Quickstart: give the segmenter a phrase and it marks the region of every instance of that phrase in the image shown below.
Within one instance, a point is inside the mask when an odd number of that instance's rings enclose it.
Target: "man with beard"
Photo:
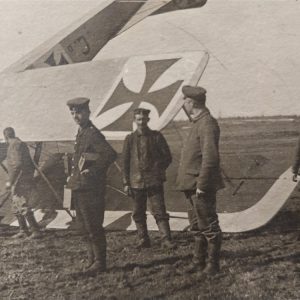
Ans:
[[[75,204],[76,218],[88,241],[88,265],[82,273],[88,275],[93,275],[99,272],[104,272],[106,269],[106,238],[103,226],[105,205],[106,174],[109,166],[116,158],[116,153],[99,130],[93,125],[90,119],[89,99],[85,98],[76,98],[68,101],[67,104],[74,120],[79,126],[74,149],[75,151],[72,161],[72,171],[66,187],[72,190],[72,198]]]
[[[212,276],[219,271],[219,261],[222,236],[216,211],[216,194],[218,190],[224,187],[220,171],[219,146],[219,142],[220,130],[217,122],[211,115],[205,104],[206,100],[206,91],[203,87],[185,86],[182,89],[185,99],[185,110],[190,116],[193,123],[183,149],[179,167],[177,181],[179,190],[184,192],[185,196],[190,207],[189,216],[192,231],[195,235],[195,245],[193,261],[193,266],[197,269]]]

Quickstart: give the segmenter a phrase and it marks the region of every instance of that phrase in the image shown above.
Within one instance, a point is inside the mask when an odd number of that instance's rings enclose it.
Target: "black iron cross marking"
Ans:
[[[111,96],[108,100],[103,108],[96,117],[101,117],[101,114],[119,105],[132,102],[132,104],[128,110],[118,119],[114,122],[102,129],[109,131],[132,131],[133,110],[139,107],[142,102],[147,102],[155,106],[160,116],[168,105],[171,100],[174,96],[184,80],[178,80],[172,84],[160,90],[149,92],[150,89],[163,73],[180,59],[165,59],[167,60],[145,61],[146,69],[146,77],[140,93],[133,92],[126,87],[123,80],[121,80]]]

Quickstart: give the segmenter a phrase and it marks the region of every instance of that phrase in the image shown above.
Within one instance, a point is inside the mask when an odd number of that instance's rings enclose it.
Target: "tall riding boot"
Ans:
[[[208,261],[207,265],[204,270],[204,274],[205,273],[209,275],[214,275],[220,271],[220,262],[219,264],[220,256],[220,252],[222,240],[222,233],[220,232],[213,238],[212,239],[208,239]]]
[[[28,222],[30,230],[32,233],[30,237],[30,239],[37,239],[42,237],[39,226],[36,220],[32,211],[28,211],[26,214],[26,218]]]
[[[23,238],[27,237],[28,233],[28,229],[25,217],[24,216],[20,214],[16,214],[16,217],[19,224],[19,232],[11,237],[14,238]]]
[[[205,268],[206,264],[207,249],[208,245],[207,241],[204,235],[199,235],[201,236],[195,236],[195,246],[192,260],[194,265],[195,265],[199,268],[197,269],[201,271]]]
[[[162,247],[169,249],[174,249],[175,247],[174,243],[172,242],[171,233],[169,222],[168,220],[161,220],[163,221],[158,221],[157,223],[159,231],[162,237]]]
[[[136,222],[137,234],[138,234],[139,242],[137,246],[137,248],[147,248],[151,247],[150,240],[148,233],[147,226],[146,222]]]
[[[94,258],[94,261],[92,265],[85,271],[85,275],[90,275],[92,276],[97,274],[98,273],[105,272],[106,270],[106,239],[104,236],[104,239],[100,238],[96,240],[92,241],[92,246]]]

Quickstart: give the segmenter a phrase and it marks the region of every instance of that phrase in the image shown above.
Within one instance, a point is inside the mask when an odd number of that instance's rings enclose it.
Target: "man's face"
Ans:
[[[76,111],[78,110],[73,110],[72,109],[71,114],[75,122],[80,126],[82,126],[87,123],[89,119],[90,113],[88,110],[82,110]]]
[[[138,130],[143,130],[148,127],[147,126],[147,125],[150,119],[149,118],[149,117],[142,114],[136,114],[134,117],[134,121],[136,125]]]
[[[184,104],[185,111],[190,115],[192,115],[193,109],[193,100],[190,98],[186,98]]]
[[[199,106],[197,102],[190,98],[186,98],[185,100],[184,107],[187,114],[192,118],[194,118],[198,116],[201,111],[202,111],[200,106]]]

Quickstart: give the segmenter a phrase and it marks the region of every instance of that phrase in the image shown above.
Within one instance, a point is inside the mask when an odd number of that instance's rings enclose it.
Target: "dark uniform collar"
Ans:
[[[86,133],[86,129],[89,128],[94,127],[93,123],[89,120],[82,128],[80,125],[77,133],[77,137],[81,136],[85,131]]]
[[[209,108],[204,108],[202,112],[201,112],[199,116],[198,116],[191,121],[194,123],[198,121],[198,120],[211,113],[210,112],[208,109]]]
[[[79,132],[80,132],[85,129],[94,125],[92,123],[90,120],[83,126],[80,126],[79,128]]]

